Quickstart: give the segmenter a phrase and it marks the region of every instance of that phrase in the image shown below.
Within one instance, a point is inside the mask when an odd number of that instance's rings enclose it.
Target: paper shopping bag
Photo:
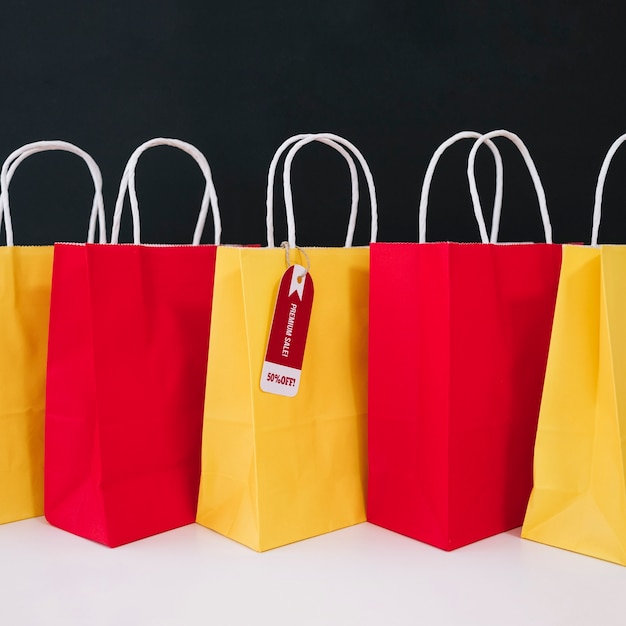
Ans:
[[[14,245],[9,203],[8,185],[17,167],[24,159],[37,152],[48,150],[62,150],[76,153],[85,160],[94,178],[95,195],[90,234],[91,242],[95,234],[95,218],[100,217],[100,237],[104,242],[104,217],[102,201],[102,181],[98,167],[89,155],[70,143],[54,141],[46,141],[28,144],[15,151],[7,158],[2,169],[2,206],[0,220],[5,222],[7,246],[0,247],[0,524],[43,515],[43,487],[45,379],[53,247]]]
[[[268,205],[268,248],[220,248],[216,257],[215,296],[208,361],[204,417],[202,467],[197,522],[256,550],[263,551],[365,521],[368,287],[369,249],[350,247],[356,214],[352,212],[346,248],[296,248],[289,176],[291,162],[298,148],[313,140],[347,145],[364,167],[372,201],[372,240],[376,231],[376,212],[374,183],[362,155],[347,141],[330,133],[305,136],[292,147],[285,160],[284,183],[289,235],[288,258],[293,268],[304,270],[305,285],[315,286],[297,394],[290,385],[299,374],[270,359],[268,343],[277,297],[279,283],[287,267],[285,250],[273,248],[274,239],[270,197]],[[289,321],[279,331],[281,345],[291,339]],[[285,387],[285,396],[262,390],[272,384]],[[268,188],[272,187],[273,171],[271,167]],[[352,159],[348,155],[348,163],[353,171]],[[302,328],[298,316],[295,328]]]
[[[597,186],[592,247],[565,246],[535,448],[534,484],[522,531],[522,537],[621,564],[626,566],[626,489],[624,482],[626,467],[626,443],[623,436],[626,393],[625,375],[626,371],[626,296],[623,289],[626,276],[626,245],[597,245],[602,191],[611,158],[626,136],[622,136],[613,144],[604,161]]]
[[[216,245],[220,238],[219,214],[209,167],[203,155],[192,145],[177,140],[158,138],[142,144],[131,156],[122,179],[113,226],[112,245],[55,245],[51,301],[46,414],[45,515],[51,525],[112,547],[191,523],[195,520],[199,477],[202,417],[216,246],[198,245],[210,203],[213,210]],[[174,146],[191,154],[203,170],[206,186],[193,245],[141,245],[134,172],[139,155],[148,148],[160,145]],[[133,215],[134,245],[117,245],[123,200],[128,184]]]
[[[546,244],[489,244],[480,206],[474,203],[483,243],[420,243],[372,244],[371,249],[369,363],[369,462],[368,521],[449,551],[521,524],[531,488],[533,448],[561,259],[561,246],[553,245],[543,191],[530,156],[518,137],[505,131],[494,131],[478,139],[470,155],[470,173],[474,199],[473,160],[480,143],[499,134],[512,139],[523,153],[535,182],[546,232]],[[497,239],[497,223],[491,238]]]

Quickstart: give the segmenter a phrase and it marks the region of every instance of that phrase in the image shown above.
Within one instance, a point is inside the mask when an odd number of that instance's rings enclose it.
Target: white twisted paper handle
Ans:
[[[291,147],[285,159],[283,174],[283,188],[285,205],[287,217],[288,243],[291,248],[296,247],[295,228],[295,221],[293,207],[293,197],[291,187],[291,166],[295,155],[300,148],[309,143],[323,139],[329,139],[348,148],[360,163],[367,183],[370,197],[371,213],[371,221],[370,242],[376,242],[378,222],[376,193],[372,175],[367,162],[360,151],[350,142],[344,138],[332,133],[316,133],[303,138]],[[345,246],[351,248],[356,220],[356,212],[352,212],[350,218]],[[268,246],[273,240],[273,232],[268,234]]]
[[[475,131],[461,131],[450,137],[439,146],[433,154],[427,168],[421,191],[420,199],[418,225],[418,240],[421,244],[426,242],[426,223],[428,199],[431,184],[436,166],[443,153],[453,144],[462,139],[477,139],[483,135]],[[503,165],[502,158],[498,149],[492,141],[486,140],[486,144],[493,154],[495,162],[496,174],[496,186],[493,210],[492,229],[498,225],[500,216],[503,192]],[[482,232],[481,237],[483,243],[487,243],[489,239],[482,239]]]
[[[536,192],[543,224],[546,243],[552,243],[552,230],[546,202],[545,192],[535,165],[527,148],[519,136],[509,131],[500,129],[492,131],[483,135],[477,139],[470,152],[467,169],[468,180],[475,213],[483,241],[487,238],[487,233],[475,179],[474,167],[476,154],[480,146],[488,140],[497,137],[503,137],[509,139],[519,150],[526,164],[532,179]],[[492,225],[491,236],[491,243],[497,243],[499,230],[499,214],[498,222]]]
[[[307,134],[299,134],[291,137],[282,143],[277,150],[270,164],[268,175],[266,199],[266,227],[268,247],[275,247],[274,234],[273,205],[274,197],[274,186],[275,174],[279,159],[287,148],[297,142],[306,137],[315,135],[307,132]],[[333,148],[342,155],[347,162],[350,171],[351,181],[351,207],[348,231],[346,238],[346,245],[352,240],[358,207],[359,195],[359,188],[358,173],[353,159],[349,152],[344,149],[340,144],[325,137],[317,137],[316,140]]]
[[[87,242],[95,243],[96,224],[99,231],[99,243],[106,243],[106,230],[102,189],[102,178],[100,170],[95,161],[88,153],[71,143],[59,140],[50,140],[28,143],[13,151],[5,160],[0,171],[0,201],[1,205],[0,216],[0,227],[4,216],[7,246],[13,246],[14,242],[9,200],[9,185],[18,166],[28,157],[40,152],[49,151],[63,151],[75,154],[84,160],[91,174],[94,185],[94,196],[90,218]]]
[[[192,245],[199,245],[208,213],[209,204],[212,210],[214,229],[214,244],[219,246],[221,235],[221,222],[217,197],[210,168],[205,156],[193,145],[181,140],[161,137],[152,139],[142,144],[132,153],[124,170],[116,202],[113,223],[111,243],[116,244],[118,243],[124,199],[127,188],[129,192],[133,227],[133,244],[140,244],[140,226],[139,207],[136,193],[135,180],[135,170],[140,155],[148,149],[157,146],[169,146],[177,148],[191,155],[199,166],[205,178],[206,183],[199,214],[192,241]]]
[[[591,246],[598,247],[599,230],[601,219],[601,213],[603,193],[607,175],[610,164],[617,150],[626,140],[626,134],[623,134],[615,140],[609,149],[605,157],[599,174],[595,191],[593,216]]]

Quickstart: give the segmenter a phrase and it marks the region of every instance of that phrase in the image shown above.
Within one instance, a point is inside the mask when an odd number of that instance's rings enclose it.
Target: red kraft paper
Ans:
[[[532,485],[532,457],[561,261],[561,246],[550,244],[508,245],[436,243],[418,244],[379,244],[371,245],[369,360],[369,463],[368,518],[371,522],[439,547],[450,550],[521,525]]]
[[[200,471],[201,438],[206,371],[216,251],[216,246],[62,245],[55,245],[50,318],[45,439],[45,516],[52,525],[112,547],[187,524],[195,521]]]

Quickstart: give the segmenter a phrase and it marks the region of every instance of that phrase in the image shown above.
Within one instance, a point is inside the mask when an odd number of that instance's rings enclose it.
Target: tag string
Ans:
[[[310,272],[310,261],[308,256],[304,250],[299,246],[290,246],[287,241],[282,241],[281,245],[285,250],[285,254],[287,269],[293,264],[290,261],[290,250],[294,249],[300,252],[301,255],[305,258],[306,262],[305,275]]]

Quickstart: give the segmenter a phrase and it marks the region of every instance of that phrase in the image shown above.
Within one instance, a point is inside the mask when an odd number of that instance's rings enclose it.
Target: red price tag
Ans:
[[[291,397],[296,395],[299,387],[305,347],[312,306],[314,289],[310,274],[303,266],[295,264],[289,267],[282,277],[279,288],[260,382],[261,389],[266,392]]]

